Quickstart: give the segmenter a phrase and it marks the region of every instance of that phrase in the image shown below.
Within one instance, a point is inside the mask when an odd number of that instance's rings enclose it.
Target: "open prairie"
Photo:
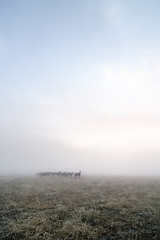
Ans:
[[[13,177],[7,178],[1,177],[0,182],[0,240],[19,239],[35,239],[40,240],[44,239],[48,240],[52,239],[59,240],[63,239],[70,240],[92,239],[99,240],[109,240],[113,239],[118,240],[145,240],[160,239],[160,178],[124,177],[109,177],[83,176],[79,179],[71,178],[47,177]]]

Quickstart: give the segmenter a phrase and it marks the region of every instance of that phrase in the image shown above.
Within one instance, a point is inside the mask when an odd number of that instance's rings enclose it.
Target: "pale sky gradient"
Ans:
[[[154,0],[59,0],[0,0],[0,174],[29,173],[35,173],[41,171],[81,171],[86,174],[90,173],[140,175],[160,175],[160,29],[160,0]]]

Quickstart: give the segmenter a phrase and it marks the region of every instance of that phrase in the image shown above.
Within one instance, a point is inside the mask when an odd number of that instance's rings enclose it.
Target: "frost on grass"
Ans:
[[[35,239],[39,240],[44,239],[51,239],[62,240],[60,239],[73,240],[91,239],[100,240],[119,240],[117,239],[133,240],[160,239],[160,230],[159,226],[160,218],[160,179],[134,178],[84,177],[80,179],[62,179],[49,177],[43,178],[34,177],[30,178],[24,178],[0,179],[0,239],[4,240],[15,239]]]

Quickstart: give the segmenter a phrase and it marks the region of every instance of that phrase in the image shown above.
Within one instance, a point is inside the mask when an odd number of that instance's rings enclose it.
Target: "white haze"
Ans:
[[[0,1],[0,174],[35,174],[42,171],[81,171],[86,174],[127,175],[160,175],[160,49],[159,45],[160,39],[159,27],[160,23],[159,5],[158,1],[142,1],[106,0],[92,1],[88,0],[76,1],[57,0],[53,1],[20,1]]]

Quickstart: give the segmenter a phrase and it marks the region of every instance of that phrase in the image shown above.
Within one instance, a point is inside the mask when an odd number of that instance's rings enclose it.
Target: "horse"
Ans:
[[[80,172],[74,174],[75,178],[80,178],[81,174],[81,170]]]
[[[61,171],[57,172],[55,172],[54,176],[56,177],[61,176]]]
[[[67,176],[67,172],[61,172],[60,176],[65,177]]]
[[[74,172],[67,172],[66,175],[67,173],[67,177],[72,177],[74,174]]]

